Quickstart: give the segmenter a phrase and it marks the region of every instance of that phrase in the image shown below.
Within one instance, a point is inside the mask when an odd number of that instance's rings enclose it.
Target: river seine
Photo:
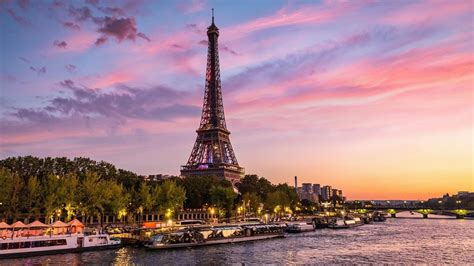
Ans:
[[[225,264],[357,264],[403,263],[454,264],[465,264],[474,262],[474,220],[438,219],[389,219],[383,223],[376,223],[351,229],[339,230],[323,229],[308,233],[288,235],[284,238],[246,243],[166,251],[150,251],[140,248],[127,247],[116,250],[111,250],[26,258],[10,260],[0,260],[0,265],[38,265],[57,264],[64,265],[93,264],[142,265],[183,264],[187,265],[192,264],[218,265]]]

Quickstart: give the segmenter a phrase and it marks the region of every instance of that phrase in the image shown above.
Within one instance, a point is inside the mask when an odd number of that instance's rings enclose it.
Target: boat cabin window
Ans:
[[[179,221],[175,224],[182,225],[199,225],[203,224],[203,221],[199,220],[182,220],[184,221]]]
[[[42,247],[54,246],[67,245],[66,239],[58,239],[60,240],[55,240],[37,241],[33,241],[6,243],[2,243],[0,246],[0,250],[15,249],[31,248]]]

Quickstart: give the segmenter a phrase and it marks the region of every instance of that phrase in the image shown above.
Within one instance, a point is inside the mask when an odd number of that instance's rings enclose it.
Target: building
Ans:
[[[312,202],[319,202],[319,198],[317,194],[313,193],[313,187],[312,183],[302,183],[302,187],[298,187],[297,189],[297,193],[300,200],[308,200]]]
[[[313,184],[313,193],[317,195],[318,195],[318,198],[321,194],[321,188],[320,184]]]
[[[305,193],[313,193],[312,184],[310,183],[302,183],[302,192]]]
[[[309,200],[313,202],[318,203],[322,201],[335,203],[335,205],[339,206],[339,204],[345,201],[345,197],[343,197],[342,190],[339,190],[328,185],[321,187],[321,185],[319,184],[306,183],[302,183],[301,187],[298,187],[297,177],[295,175],[295,190],[300,200]],[[337,195],[337,198],[333,197]]]
[[[212,17],[212,24],[207,28],[208,44],[208,51],[205,88],[203,107],[200,125],[197,131],[197,137],[190,156],[187,163],[181,167],[181,176],[214,176],[228,180],[234,185],[240,182],[245,173],[244,168],[240,167],[237,160],[229,138],[230,132],[227,128],[225,120],[220,75],[220,71],[218,49],[218,42],[219,30],[214,23],[214,14]]]
[[[145,181],[161,181],[169,179],[173,177],[174,176],[169,175],[157,174],[155,175],[150,175],[143,177]]]
[[[332,197],[332,187],[326,185],[321,188],[321,196],[322,200],[327,201],[329,201]]]
[[[311,192],[302,192],[298,194],[299,199],[302,200],[308,200],[312,202],[317,203],[319,202],[319,199],[316,194],[315,194]]]

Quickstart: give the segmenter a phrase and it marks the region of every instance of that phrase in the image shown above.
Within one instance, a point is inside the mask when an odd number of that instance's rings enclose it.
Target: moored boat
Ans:
[[[383,213],[379,212],[374,212],[373,217],[373,221],[376,222],[383,222],[387,220],[385,219],[387,219]]]
[[[349,227],[345,222],[343,219],[338,218],[328,224],[328,228],[335,229],[340,229],[349,228]]]
[[[315,229],[315,225],[310,221],[311,222],[300,221],[296,221],[298,222],[294,222],[288,223],[286,228],[285,231],[289,233],[299,233],[303,232],[314,231]]]
[[[365,224],[369,224],[373,223],[373,219],[371,214],[367,214],[363,216],[362,219],[364,223]]]
[[[181,231],[166,233],[160,233],[152,237],[150,242],[144,246],[149,249],[161,249],[182,248],[203,246],[221,244],[235,243],[282,237],[284,237],[282,225],[272,224],[255,224],[253,225],[235,225],[191,228]]]
[[[359,226],[363,225],[362,221],[357,217],[353,218],[355,219],[343,218],[337,218],[332,222],[328,224],[328,228],[335,229],[345,229]]]
[[[36,221],[28,225],[16,223],[9,227],[3,226],[0,241],[0,259],[7,258],[12,258],[43,255],[64,253],[113,248],[119,247],[121,243],[120,239],[112,238],[107,234],[97,232],[90,234],[84,232],[84,226],[76,219],[69,223],[56,222],[52,225],[46,225]]]

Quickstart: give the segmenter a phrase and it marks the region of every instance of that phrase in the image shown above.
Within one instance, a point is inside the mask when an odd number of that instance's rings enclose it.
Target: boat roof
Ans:
[[[37,220],[27,225],[27,227],[32,228],[36,228],[47,227],[49,226],[45,224]]]
[[[85,227],[84,224],[79,221],[80,220],[75,219],[71,221],[67,224],[70,226],[83,227]]]
[[[10,228],[12,227],[8,224],[4,222],[0,222],[0,229],[3,229]]]
[[[18,221],[14,223],[11,225],[11,227],[16,228],[27,228],[28,226],[23,223],[24,222]]]
[[[56,221],[50,226],[55,227],[57,228],[58,227],[69,227],[70,225],[59,220],[57,221]]]

